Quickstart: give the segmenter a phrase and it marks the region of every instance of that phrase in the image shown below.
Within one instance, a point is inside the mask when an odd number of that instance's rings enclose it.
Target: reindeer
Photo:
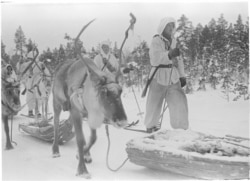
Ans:
[[[26,100],[27,103],[29,108],[34,108],[35,110],[35,120],[38,121],[38,114],[40,106],[42,106],[42,120],[47,121],[48,98],[50,93],[52,78],[48,69],[45,65],[44,62],[38,61],[36,61],[36,59],[39,54],[37,47],[33,47],[32,51],[35,51],[36,53],[33,59],[28,57],[31,61],[23,63],[19,66],[19,78],[21,83],[25,85],[25,90],[21,93],[23,94],[27,93]],[[32,73],[28,73],[28,71],[31,71],[32,69]]]
[[[2,120],[4,124],[4,127],[6,135],[6,145],[5,149],[8,150],[13,149],[13,145],[12,147],[10,136],[9,133],[9,129],[8,120],[9,116],[11,116],[15,115],[19,112],[21,107],[20,100],[20,84],[17,82],[16,81],[10,82],[6,81],[8,80],[6,76],[6,71],[5,67],[3,68],[2,69],[2,80],[1,85],[2,85],[1,89],[1,93],[2,111]],[[13,68],[12,71],[14,71]]]
[[[60,157],[58,142],[58,136],[59,118],[61,111],[69,111],[70,114],[69,119],[74,126],[78,150],[78,161],[77,175],[85,178],[89,178],[91,177],[86,167],[85,162],[91,162],[89,151],[97,139],[96,129],[100,127],[105,119],[109,120],[111,124],[118,128],[126,127],[127,123],[127,117],[122,104],[121,97],[122,89],[117,80],[117,77],[112,77],[106,73],[98,69],[92,60],[85,58],[79,53],[80,59],[74,60],[68,60],[57,68],[55,72],[54,81],[52,89],[54,114],[54,140],[52,148],[53,153],[53,157]],[[84,136],[82,126],[82,115],[89,117],[87,119],[91,132],[90,139],[87,145]],[[76,39],[76,43],[80,35],[92,21],[84,26],[84,27]]]

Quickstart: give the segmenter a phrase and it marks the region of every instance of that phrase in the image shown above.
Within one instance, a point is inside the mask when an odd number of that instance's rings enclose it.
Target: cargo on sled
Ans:
[[[224,137],[218,137],[188,130],[187,131],[183,130],[163,130],[145,137],[132,139],[127,144],[126,150],[130,161],[138,165],[160,170],[167,171],[197,178],[208,179],[249,179],[250,157],[249,138],[245,138],[228,135]]]
[[[45,121],[37,121],[39,122],[32,121],[34,122],[24,123],[20,123],[19,126],[19,130],[21,130],[26,133],[32,136],[48,142],[53,142],[54,138],[54,126],[51,122]],[[69,120],[63,120],[59,122],[59,143],[64,143],[72,139],[75,135],[75,134],[72,130],[72,124],[70,124]]]

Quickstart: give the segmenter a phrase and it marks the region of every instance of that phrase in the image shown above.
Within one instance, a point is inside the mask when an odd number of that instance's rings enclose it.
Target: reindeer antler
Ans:
[[[96,20],[94,19],[92,20],[82,28],[78,35],[75,39],[75,47],[80,57],[84,63],[89,69],[90,67],[89,66],[85,61],[81,54],[80,50],[78,50],[77,43],[79,39],[79,38],[85,29],[94,21]]]
[[[36,54],[32,61],[26,68],[22,73],[21,76],[22,77],[28,70],[33,64],[33,62],[34,64],[37,57],[39,55],[39,51],[36,46],[34,49],[36,52]]]

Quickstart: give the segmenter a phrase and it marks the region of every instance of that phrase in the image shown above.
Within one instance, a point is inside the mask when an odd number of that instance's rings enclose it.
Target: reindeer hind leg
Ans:
[[[52,149],[53,156],[54,158],[56,157],[60,157],[59,147],[58,143],[59,145],[59,121],[61,110],[62,110],[61,105],[58,100],[54,99],[53,100],[54,116],[54,137]]]

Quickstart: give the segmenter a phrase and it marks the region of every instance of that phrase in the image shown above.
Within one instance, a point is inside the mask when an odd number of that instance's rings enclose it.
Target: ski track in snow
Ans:
[[[60,146],[61,157],[57,158],[52,158],[52,144],[40,140],[18,131],[18,123],[33,121],[19,115],[22,113],[25,114],[28,112],[27,107],[17,116],[15,116],[13,122],[13,139],[18,145],[14,145],[14,149],[9,151],[4,150],[5,144],[5,134],[2,126],[2,180],[75,180],[84,179],[75,176],[78,162],[76,158],[77,148],[75,138],[65,144]],[[222,93],[218,90],[209,90],[205,92],[196,92],[188,96],[190,130],[221,136],[228,134],[245,137],[249,137],[249,102],[241,100],[234,102],[232,101],[228,102],[222,97]],[[115,180],[119,179],[124,180],[157,180],[161,179],[168,180],[190,180],[195,178],[193,178],[169,172],[164,172],[150,169],[136,165],[132,163],[128,162],[117,172],[110,172],[106,166],[107,139],[104,124],[97,132],[98,139],[91,151],[93,162],[87,165],[88,170],[94,180]],[[125,150],[127,141],[137,137],[145,136],[148,134],[118,129],[109,126],[110,130],[111,147],[109,159],[110,166],[115,169],[127,158],[127,154]],[[125,89],[122,96],[124,107],[128,117],[129,122],[140,120],[139,124],[143,124],[143,119],[138,114],[139,112],[131,89]],[[146,99],[140,99],[142,89],[135,88],[135,92],[142,111],[145,116],[145,105]],[[171,129],[169,122],[169,114],[167,109],[164,116],[162,128],[167,129]],[[83,124],[86,140],[88,140],[89,132],[86,121]],[[67,119],[69,113],[63,112],[60,119]],[[53,112],[52,105],[52,98],[50,97],[49,109]],[[23,95],[21,98],[22,104],[26,103]]]

